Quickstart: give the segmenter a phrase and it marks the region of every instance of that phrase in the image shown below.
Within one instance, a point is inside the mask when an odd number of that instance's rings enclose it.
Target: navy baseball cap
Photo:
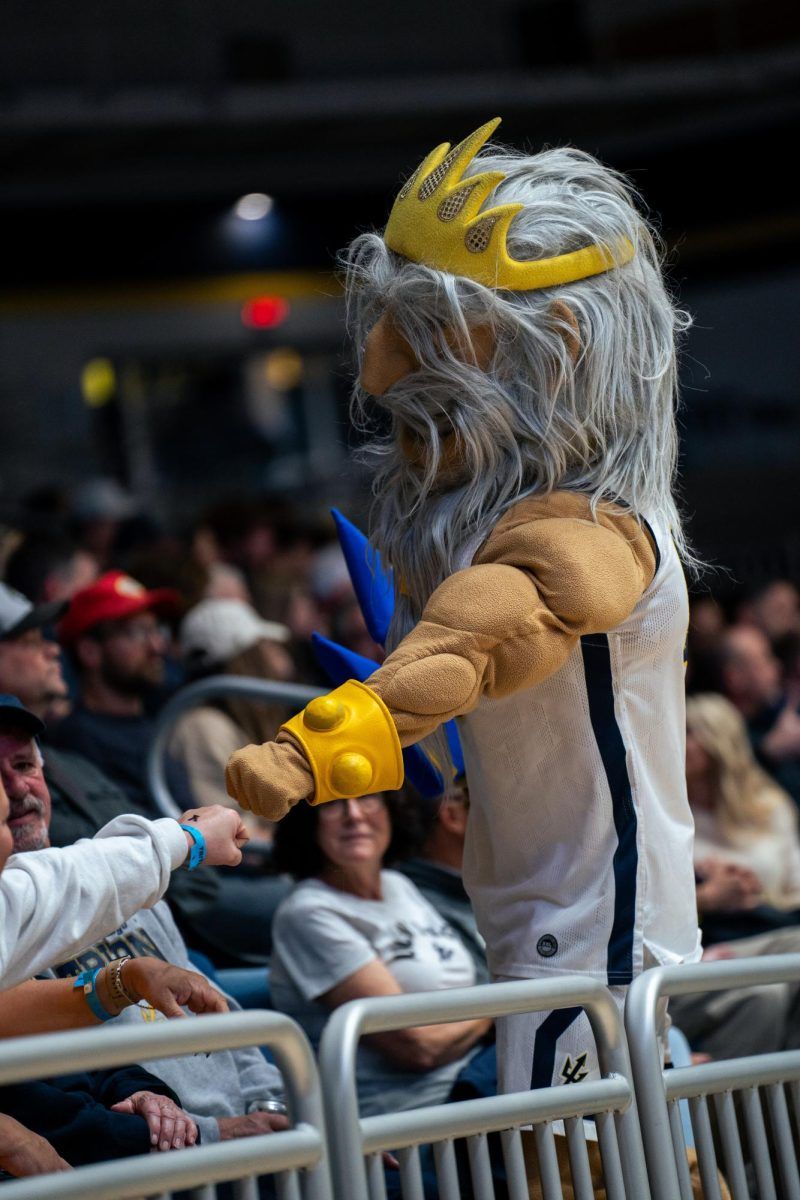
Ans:
[[[4,719],[18,727],[22,728],[33,737],[37,737],[43,733],[46,727],[44,722],[30,710],[26,709],[19,699],[13,695],[0,693],[0,726]]]

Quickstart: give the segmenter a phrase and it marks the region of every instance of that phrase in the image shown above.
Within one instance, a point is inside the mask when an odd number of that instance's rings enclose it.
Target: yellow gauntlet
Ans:
[[[313,804],[398,788],[403,784],[404,770],[400,742],[392,716],[383,701],[365,684],[351,679],[326,695],[312,700],[305,709],[282,726],[300,745],[313,773],[315,788]]]

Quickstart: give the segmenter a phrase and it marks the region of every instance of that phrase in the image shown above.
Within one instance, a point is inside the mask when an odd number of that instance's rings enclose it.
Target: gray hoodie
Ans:
[[[259,1049],[254,1047],[146,1061],[147,1069],[159,1077],[178,1094],[185,1109],[197,1123],[203,1144],[219,1141],[218,1117],[242,1116],[255,1101],[283,1099],[282,1079],[276,1067],[268,1063]],[[197,970],[189,960],[186,946],[166,903],[161,901],[152,908],[139,911],[116,930],[55,969],[57,976],[69,977],[127,955],[131,957],[154,956],[187,970]],[[163,1021],[165,1017],[143,1004],[127,1008],[112,1024]],[[233,1011],[240,1007],[231,997],[225,996]]]

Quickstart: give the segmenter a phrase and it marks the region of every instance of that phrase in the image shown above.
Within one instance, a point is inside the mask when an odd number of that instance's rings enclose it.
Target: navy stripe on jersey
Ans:
[[[657,574],[661,565],[661,555],[659,546],[654,532],[649,522],[643,517],[640,518],[652,541],[655,557],[655,569],[653,579]]]
[[[613,919],[607,954],[607,976],[609,984],[628,984],[633,979],[633,949],[636,906],[636,882],[638,863],[637,838],[637,821],[627,767],[625,746],[615,713],[611,659],[608,638],[604,633],[581,638],[581,644],[591,723],[610,789],[614,822],[618,843],[613,859],[615,890]]]
[[[581,1007],[573,1007],[553,1011],[545,1019],[536,1031],[531,1076],[531,1089],[553,1086],[553,1077],[557,1044],[558,1040],[583,1011]]]

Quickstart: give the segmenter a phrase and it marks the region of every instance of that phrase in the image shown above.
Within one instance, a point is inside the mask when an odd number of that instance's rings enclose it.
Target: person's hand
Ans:
[[[757,875],[747,867],[713,858],[709,858],[697,864],[697,871],[701,881],[697,884],[697,900],[699,911],[704,912],[726,911],[730,912],[743,911],[752,908],[761,901],[763,893],[763,887]]]
[[[210,805],[184,812],[180,819],[180,824],[193,824],[205,838],[207,851],[204,865],[221,866],[238,866],[242,860],[242,847],[248,843],[249,835],[240,814],[233,809],[220,805]],[[187,841],[187,846],[191,848],[192,840],[189,834],[184,831]]]
[[[181,1007],[187,1007],[194,1013],[219,1013],[228,1011],[228,1004],[220,992],[200,973],[180,968],[156,958],[143,957],[128,960],[124,966],[123,982],[127,991],[136,998],[144,1000],[168,1018],[179,1018],[185,1016]]]
[[[253,1136],[286,1130],[290,1127],[288,1118],[284,1114],[261,1111],[255,1111],[242,1116],[218,1118],[217,1122],[219,1129],[221,1141]]]
[[[72,1170],[70,1164],[63,1160],[50,1143],[7,1115],[0,1114],[0,1167],[16,1178]]]
[[[771,761],[778,762],[800,757],[800,714],[797,710],[799,697],[795,690],[788,695],[786,704],[769,733],[762,739],[761,750]]]
[[[725,961],[733,959],[735,956],[728,944],[720,943],[704,949],[702,956],[702,962],[708,962]]]
[[[111,1111],[137,1115],[145,1119],[150,1133],[151,1144],[155,1150],[164,1151],[195,1145],[198,1135],[197,1127],[191,1117],[168,1097],[147,1091],[137,1091],[126,1099],[112,1106]]]

